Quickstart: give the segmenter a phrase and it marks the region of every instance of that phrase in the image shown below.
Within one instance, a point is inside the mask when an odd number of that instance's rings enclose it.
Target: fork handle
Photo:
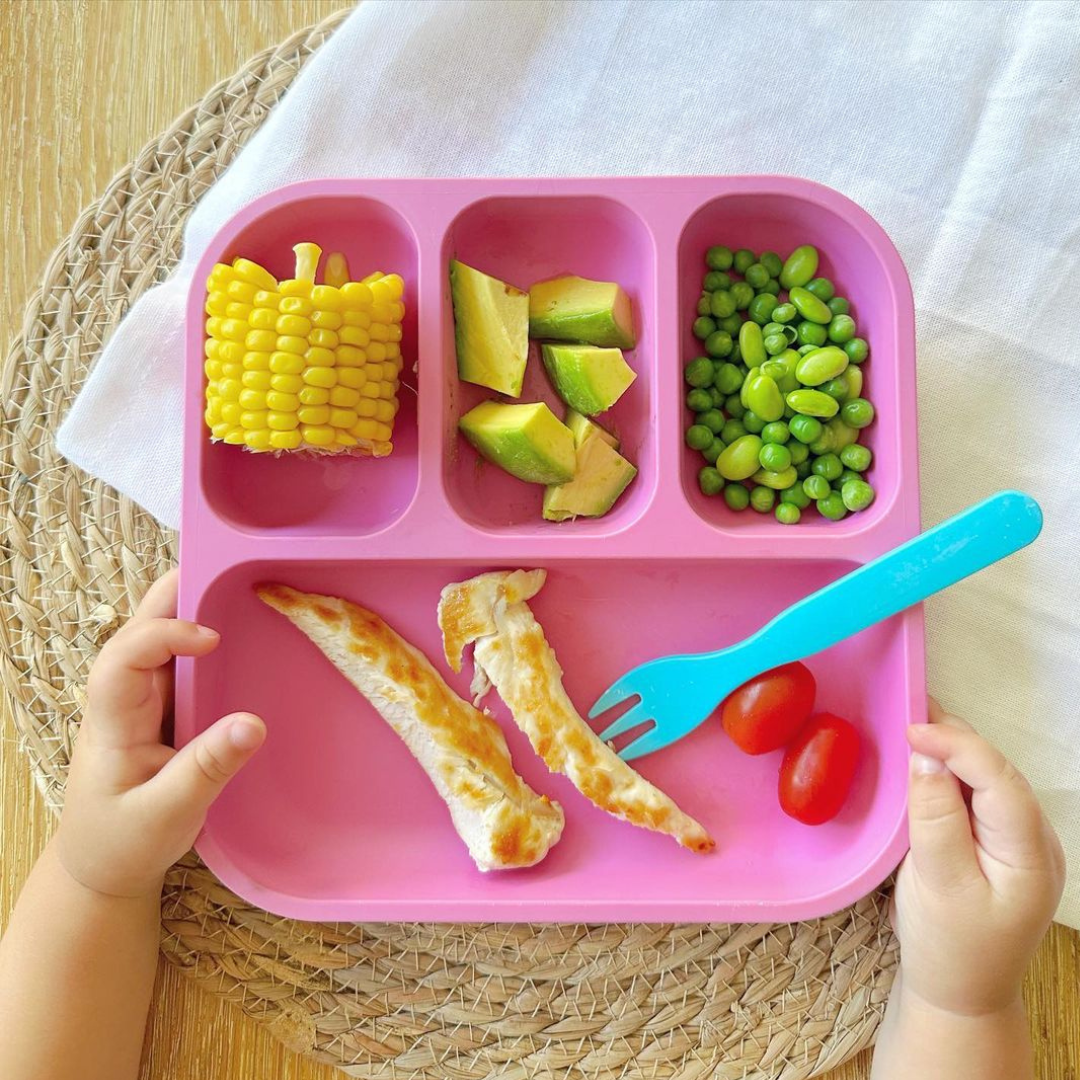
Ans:
[[[823,650],[914,605],[1031,543],[1041,531],[1042,513],[1035,500],[1019,491],[1002,491],[947,520],[789,607],[746,641],[772,668]]]

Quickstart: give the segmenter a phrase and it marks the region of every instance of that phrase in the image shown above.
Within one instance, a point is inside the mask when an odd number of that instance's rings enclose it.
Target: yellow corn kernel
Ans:
[[[277,349],[281,351],[294,353],[302,356],[308,348],[308,343],[306,338],[292,335],[282,335],[277,338]]]
[[[204,412],[204,419],[207,426],[212,429],[215,423],[221,421],[221,400],[215,397],[209,400]]]
[[[243,445],[245,441],[245,434],[242,428],[232,428],[224,437],[223,441],[227,444],[232,445]]]
[[[220,361],[216,359],[209,359],[204,362],[204,372],[208,380],[213,381],[221,379],[223,375],[222,366]]]
[[[341,295],[347,309],[359,310],[369,307],[373,300],[371,289],[368,285],[362,282],[350,282],[341,288]]]
[[[353,409],[339,408],[331,408],[329,424],[336,428],[347,429],[351,428],[359,419],[358,415]]]
[[[372,305],[371,312],[373,322],[379,322],[387,324],[393,322],[393,310],[390,303],[383,303],[377,302]]]
[[[249,304],[237,302],[232,302],[227,305],[225,312],[225,317],[247,321],[255,309]]]
[[[396,388],[392,382],[384,382],[379,383],[379,395],[382,400],[390,400],[394,398],[396,390]]]
[[[265,290],[271,290],[276,288],[277,283],[273,275],[260,265],[250,260],[243,258],[238,258],[233,261],[232,269],[236,276],[242,280]]]
[[[319,405],[317,406],[305,406],[300,408],[297,414],[301,424],[310,425],[325,425],[329,423],[330,417],[330,408],[326,405]]]
[[[393,360],[398,363],[399,367],[401,362],[401,353],[400,346],[396,343],[392,341],[386,344],[386,358],[389,360]]]
[[[277,310],[283,298],[275,289],[271,290],[261,290],[256,293],[252,300],[253,306],[257,309],[268,309]]]
[[[242,364],[244,370],[251,371],[251,370],[264,371],[269,370],[271,354],[267,352],[252,351],[245,353]]]
[[[216,316],[211,316],[206,320],[205,327],[207,336],[213,339],[221,339],[223,336],[222,331],[222,327],[224,323],[224,318]]]
[[[268,413],[264,410],[242,412],[240,420],[240,426],[245,430],[254,430],[267,428]]]
[[[323,277],[327,285],[339,289],[350,281],[350,272],[347,260],[344,254],[340,252],[331,252],[327,259]]]
[[[234,280],[227,285],[226,293],[231,300],[247,304],[251,304],[257,291],[255,286],[240,280]]]
[[[242,377],[243,371],[242,363],[238,362],[232,362],[222,363],[222,379],[231,379],[239,381]]]
[[[312,302],[316,308],[326,312],[338,312],[346,306],[346,302],[339,289],[330,285],[314,285],[311,295]]]
[[[295,278],[310,283],[314,282],[322,250],[320,246],[312,242],[302,242],[293,246],[293,251],[295,255]]]
[[[312,289],[312,282],[298,279],[290,279],[281,282],[279,285],[279,291],[282,296],[286,298],[293,298],[293,297],[306,299],[310,296]],[[284,302],[280,309],[284,311]]]
[[[321,387],[329,390],[337,385],[337,378],[334,369],[326,367],[319,367],[311,366],[304,371],[302,378],[307,385]]]
[[[362,397],[356,406],[356,410],[360,418],[374,418],[377,416],[378,406],[383,403],[366,397]]]
[[[297,428],[300,422],[295,412],[281,411],[270,411],[268,414],[268,425],[270,429],[280,431],[293,430]]]
[[[282,314],[295,315],[305,317],[311,314],[313,306],[307,298],[300,296],[290,296],[282,299],[279,305],[279,309]]]
[[[380,363],[386,359],[386,345],[380,342],[372,341],[366,351],[368,360]]]
[[[396,400],[380,400],[374,403],[375,409],[374,418],[382,423],[391,424],[396,416],[398,409],[398,404]]]
[[[244,387],[252,389],[264,391],[270,389],[270,373],[267,371],[245,371],[242,376],[241,381]]]
[[[394,273],[384,277],[384,283],[388,288],[391,301],[398,301],[402,298],[404,290],[404,283],[400,275]]]
[[[394,298],[391,294],[391,288],[384,277],[370,283],[370,288],[375,306],[382,304],[389,304]]]
[[[244,340],[247,350],[270,352],[274,349],[279,339],[273,330],[261,330],[255,329],[248,332]]]
[[[265,391],[246,388],[240,392],[239,403],[242,409],[250,411],[262,410],[267,408],[267,397]]]
[[[239,425],[243,410],[240,404],[236,401],[227,401],[222,403],[221,408],[221,419],[234,427]]]
[[[275,328],[279,334],[306,337],[312,328],[311,321],[303,316],[290,314],[284,314],[277,317]]]
[[[274,352],[270,359],[270,370],[276,374],[289,375],[299,375],[304,369],[305,365],[304,358],[293,353],[283,352]]]
[[[399,343],[402,339],[402,326],[398,323],[393,323],[388,329],[388,341],[394,343]]]
[[[208,359],[214,359],[218,358],[218,352],[221,342],[209,337],[204,342],[204,356]]]
[[[367,381],[365,373],[361,366],[354,367],[346,366],[342,366],[339,358],[339,363],[336,369],[338,377],[338,382],[341,387],[355,390],[359,390]]]
[[[337,348],[339,344],[339,336],[333,331],[328,329],[321,328],[317,329],[313,329],[308,336],[308,340],[311,345],[322,348],[331,349]]]
[[[376,433],[378,425],[377,421],[370,419],[360,419],[354,426],[351,433],[356,437],[361,439],[372,440],[376,437]]]
[[[360,401],[360,395],[357,389],[348,388],[340,385],[331,390],[330,404],[337,407],[346,408],[353,408]]]
[[[239,380],[233,379],[222,379],[218,386],[218,393],[223,401],[237,401],[243,388]]]
[[[270,432],[270,444],[273,449],[282,450],[293,450],[297,449],[301,446],[303,439],[301,432],[298,430],[292,430],[288,431],[274,431]]]
[[[345,345],[357,347],[362,349],[367,346],[371,338],[367,330],[357,326],[349,326],[347,325],[342,327],[339,333],[340,342]]]
[[[219,291],[209,293],[203,309],[208,316],[224,316],[229,302],[226,294]]]
[[[400,300],[392,303],[391,306],[391,313],[392,319],[395,324],[400,324],[404,317],[405,313],[405,305]]]
[[[231,319],[224,319],[220,321],[220,336],[233,341],[239,342],[243,342],[248,332],[248,326],[246,321]]]
[[[313,325],[321,329],[332,331],[336,330],[342,326],[343,322],[343,318],[341,314],[335,311],[328,311],[320,309],[315,309],[310,316]]]
[[[368,378],[363,386],[360,390],[362,397],[373,399],[378,399],[380,396],[380,384],[378,380],[373,378]]]
[[[343,313],[343,321],[344,325],[366,329],[370,326],[372,322],[370,314],[366,311],[348,310]]]
[[[275,329],[278,318],[277,310],[270,308],[254,308],[248,319],[248,323],[253,329],[271,331]]]
[[[244,441],[247,447],[255,451],[262,451],[270,449],[271,445],[271,433],[268,429],[246,430]]]
[[[230,423],[223,421],[215,423],[211,429],[211,434],[213,438],[219,440],[224,439],[227,434],[234,429]]]
[[[370,336],[371,340],[383,343],[389,341],[390,325],[381,323],[373,323],[370,329]]]
[[[328,368],[332,367],[336,364],[337,360],[334,352],[327,348],[315,346],[306,350],[303,357],[309,367],[315,367]]]
[[[342,430],[338,430],[335,439],[335,444],[346,449],[357,446],[357,440],[346,432]]]
[[[324,405],[329,403],[330,395],[331,391],[322,387],[310,386],[305,386],[298,393],[301,405],[308,406]]]
[[[227,283],[235,278],[235,273],[231,265],[219,262],[214,265],[208,277],[208,288],[224,288]]]
[[[245,350],[243,344],[238,341],[223,341],[218,344],[217,356],[223,363],[227,363],[239,364],[242,360]]]
[[[381,364],[382,379],[387,382],[392,382],[397,378],[398,372],[397,364],[390,360],[386,360]]]
[[[295,411],[300,405],[299,399],[295,393],[287,393],[275,390],[272,390],[266,394],[266,405],[268,409],[278,412],[284,412]]]
[[[348,345],[342,345],[337,348],[336,352],[337,362],[339,366],[346,367],[359,367],[363,366],[367,359],[367,355],[365,351]]]
[[[326,447],[331,445],[337,436],[334,428],[327,426],[308,425],[301,428],[304,441],[313,446],[320,447]]]
[[[205,389],[205,396],[208,400],[213,397],[219,397],[219,380],[209,380]]]
[[[392,429],[390,425],[376,422],[375,437],[375,441],[389,441],[392,436]]]
[[[271,386],[272,390],[285,394],[295,395],[301,392],[305,385],[301,377],[295,374],[276,374],[271,376]]]

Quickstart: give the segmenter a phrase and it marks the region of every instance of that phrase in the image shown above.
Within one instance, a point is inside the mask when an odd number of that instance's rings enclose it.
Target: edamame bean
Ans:
[[[852,428],[861,429],[870,425],[873,421],[875,413],[873,406],[867,399],[859,397],[849,400],[842,406],[841,415],[845,423]]]
[[[843,471],[843,467],[838,456],[832,452],[820,456],[813,461],[811,468],[812,472],[830,482],[838,479]]]
[[[745,409],[750,409],[748,394],[750,384],[760,373],[760,366],[754,366],[749,368],[748,373],[745,378],[742,386],[740,390],[740,399]]]
[[[736,310],[746,310],[753,299],[755,294],[753,288],[744,281],[734,282],[730,290],[736,302]]]
[[[785,289],[790,290],[794,287],[800,287],[805,285],[813,279],[818,268],[819,258],[816,248],[810,245],[802,245],[794,250],[784,263],[779,276],[779,283]]]
[[[773,320],[778,323],[783,324],[791,323],[798,315],[797,309],[788,301],[777,306],[773,312]]]
[[[786,336],[782,333],[776,333],[765,336],[763,342],[765,350],[770,356],[775,356],[784,351],[788,346],[788,342]]]
[[[758,455],[762,445],[761,438],[752,434],[748,434],[736,440],[725,448],[718,458],[716,467],[725,480],[738,481],[746,479],[753,475],[759,468]]]
[[[801,510],[799,506],[793,503],[783,501],[783,495],[781,495],[781,503],[775,507],[775,517],[778,522],[785,525],[793,525],[798,524],[801,518]]]
[[[733,254],[730,248],[721,245],[710,247],[707,251],[705,257],[705,263],[711,270],[726,271],[730,269],[733,263]]]
[[[699,413],[705,411],[712,407],[713,403],[712,398],[707,390],[697,388],[692,390],[687,394],[686,401],[687,406],[692,412]]]
[[[720,437],[725,445],[729,445],[748,433],[741,421],[733,418],[725,421],[720,432]]]
[[[782,490],[792,487],[798,480],[795,468],[789,466],[781,471],[775,471],[760,469],[753,475],[752,479],[755,483],[774,490]]]
[[[729,416],[735,419],[742,419],[746,411],[746,407],[742,404],[740,394],[734,393],[724,401],[724,407]]]
[[[743,511],[749,506],[750,494],[748,490],[740,484],[728,484],[725,488],[723,493],[725,501],[729,508],[735,511]]]
[[[844,506],[851,511],[860,511],[869,507],[875,499],[875,493],[870,484],[860,479],[852,479],[845,483],[841,490],[841,495]]]
[[[761,254],[759,261],[768,271],[770,277],[778,278],[783,268],[783,262],[777,253],[770,251],[766,251]]]
[[[846,298],[833,296],[827,303],[830,310],[834,315],[849,314],[850,310],[850,306],[849,302]]]
[[[813,474],[803,479],[802,486],[804,492],[808,498],[814,501],[819,501],[827,497],[831,490],[829,482],[823,477],[817,474]]]
[[[802,444],[809,445],[819,438],[823,430],[821,421],[811,416],[797,415],[788,422],[789,429],[793,437]]]
[[[757,290],[761,289],[766,285],[770,278],[769,271],[760,263],[754,263],[747,268],[744,274],[745,281]]]
[[[826,426],[832,434],[832,451],[837,454],[844,448],[856,442],[858,438],[858,432],[844,423],[841,417],[837,416],[830,420]]]
[[[684,367],[684,379],[691,386],[697,388],[705,387],[713,381],[714,373],[711,361],[708,357],[698,357]]]
[[[845,314],[834,315],[828,326],[828,339],[839,344],[844,344],[853,339],[856,333],[856,324],[850,316]]]
[[[842,377],[846,383],[848,399],[860,397],[862,393],[864,378],[862,371],[858,366],[849,365]]]
[[[720,433],[726,421],[722,411],[715,409],[709,409],[699,415],[696,419],[696,423],[706,427],[715,435]]]
[[[704,495],[709,496],[717,495],[723,490],[725,483],[719,472],[713,466],[706,466],[699,471],[698,478],[700,489]]]
[[[840,492],[831,492],[826,497],[818,501],[816,505],[820,514],[830,520],[837,521],[846,517],[848,511],[844,504]]]
[[[827,328],[819,324],[807,321],[799,323],[797,330],[797,340],[805,346],[822,347],[827,343]]]
[[[763,429],[761,436],[764,443],[783,445],[789,442],[791,435],[787,424],[782,421],[775,421],[767,424]]]
[[[780,503],[794,505],[800,509],[807,509],[812,501],[806,493],[804,489],[804,483],[797,483],[780,492]]]
[[[753,411],[748,409],[744,414],[741,419],[748,432],[755,435],[759,435],[762,432],[765,425],[765,421]]]
[[[766,423],[780,420],[784,411],[784,399],[775,381],[766,375],[758,374],[749,384],[746,394],[746,403],[749,408]]]
[[[734,255],[734,267],[737,273],[745,275],[747,269],[757,261],[753,252],[744,248],[736,251]]]
[[[759,462],[762,469],[772,472],[781,473],[792,465],[792,457],[790,452],[785,446],[775,443],[764,443],[759,453]]]
[[[812,293],[803,288],[793,287],[789,294],[789,299],[803,318],[817,324],[828,325],[834,316],[825,303]]]
[[[713,385],[726,396],[739,390],[743,383],[743,374],[735,364],[725,361],[715,372]]]
[[[787,402],[796,412],[804,415],[828,419],[836,415],[840,407],[834,399],[819,391],[811,389],[800,389],[787,394]]]
[[[735,314],[735,300],[728,288],[713,291],[711,297],[711,315],[717,319],[723,319]]]
[[[712,333],[716,331],[716,323],[711,317],[705,316],[700,316],[694,321],[692,329],[693,335],[700,340],[704,340]]]
[[[835,297],[835,288],[833,284],[830,280],[823,277],[817,277],[805,285],[806,290],[810,292],[826,303]]]
[[[810,452],[809,447],[801,442],[794,440],[787,444],[791,457],[793,465],[798,466],[802,464],[808,460]]]
[[[760,513],[768,513],[772,511],[776,500],[775,491],[771,488],[763,485],[754,487],[750,493],[750,504],[753,509]]]
[[[763,325],[771,320],[772,313],[778,304],[777,298],[770,293],[762,292],[755,296],[748,308],[748,315],[756,323]]]
[[[713,438],[713,433],[707,426],[700,424],[694,424],[687,429],[685,437],[687,445],[691,448],[697,450],[702,450],[711,445]]]
[[[861,364],[868,358],[869,352],[869,346],[865,339],[856,336],[844,344],[844,349],[852,364]]]
[[[703,287],[706,292],[713,293],[722,290],[726,290],[730,288],[732,281],[730,275],[721,271],[711,271],[704,276],[703,283]]]
[[[835,346],[826,346],[807,353],[799,359],[795,369],[796,379],[805,386],[817,386],[839,376],[848,367],[849,359],[842,349]]]
[[[721,330],[716,330],[705,339],[704,346],[706,353],[712,357],[725,357],[731,353],[733,344],[731,335]]]
[[[840,452],[840,458],[843,465],[858,473],[864,472],[869,469],[873,459],[872,451],[867,447],[856,443],[844,447]]]
[[[748,368],[758,367],[765,362],[767,355],[764,348],[762,329],[756,322],[746,320],[740,328],[738,340],[743,361]]]
[[[786,376],[787,372],[786,365],[781,361],[774,358],[769,358],[761,367],[760,373],[774,379],[777,383]]]

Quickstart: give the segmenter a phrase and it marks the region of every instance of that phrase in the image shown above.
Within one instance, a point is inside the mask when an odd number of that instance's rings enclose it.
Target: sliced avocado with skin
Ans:
[[[490,401],[478,405],[460,418],[459,429],[481,455],[514,476],[527,482],[546,484],[563,484],[574,477],[576,466],[576,450],[573,434],[555,416],[545,403],[512,404]]]
[[[455,325],[455,340],[459,377],[464,381],[489,388],[515,398],[520,396],[528,354],[528,294],[454,259],[450,264],[450,279]]]
[[[565,276],[533,285],[529,292],[529,336],[540,339],[581,342],[603,347],[633,348],[636,342],[630,300],[625,291],[616,283],[595,281],[574,276]]]
[[[615,450],[619,450],[619,439],[612,433],[572,408],[568,408],[564,422],[574,435],[576,446],[580,447],[586,438],[596,436],[607,442]]]
[[[571,519],[577,516],[600,517],[607,513],[637,474],[637,469],[602,438],[591,434],[577,449],[577,470],[571,482],[546,487],[543,503],[543,516],[546,520],[559,521]]]
[[[542,349],[543,362],[560,396],[570,407],[587,416],[593,416],[611,407],[636,379],[636,373],[629,367],[619,349],[583,345],[543,344]]]

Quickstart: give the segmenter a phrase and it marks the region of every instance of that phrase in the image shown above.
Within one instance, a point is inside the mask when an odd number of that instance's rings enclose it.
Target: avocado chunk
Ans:
[[[546,520],[561,521],[579,516],[598,517],[607,513],[637,474],[637,469],[602,438],[591,434],[577,449],[577,470],[573,479],[567,483],[547,486],[543,501],[543,516]]]
[[[464,381],[489,388],[515,398],[520,396],[528,354],[528,294],[454,259],[450,264],[450,280],[455,323],[455,340],[459,377]]]
[[[481,455],[515,477],[528,482],[544,484],[562,484],[573,478],[576,467],[576,450],[572,433],[561,423],[544,403],[526,404],[511,404],[489,401],[477,406],[461,417],[458,428]]]
[[[615,435],[572,408],[568,408],[564,422],[574,435],[575,445],[579,447],[586,439],[595,435],[608,443],[615,450],[619,450],[619,440]]]
[[[617,283],[594,281],[574,276],[566,276],[532,285],[529,294],[529,336],[542,339],[582,342],[603,347],[633,348],[636,344],[630,299]]]
[[[580,345],[543,344],[542,349],[543,362],[560,396],[570,407],[587,416],[593,416],[611,407],[636,379],[636,373],[629,367],[619,349]]]

